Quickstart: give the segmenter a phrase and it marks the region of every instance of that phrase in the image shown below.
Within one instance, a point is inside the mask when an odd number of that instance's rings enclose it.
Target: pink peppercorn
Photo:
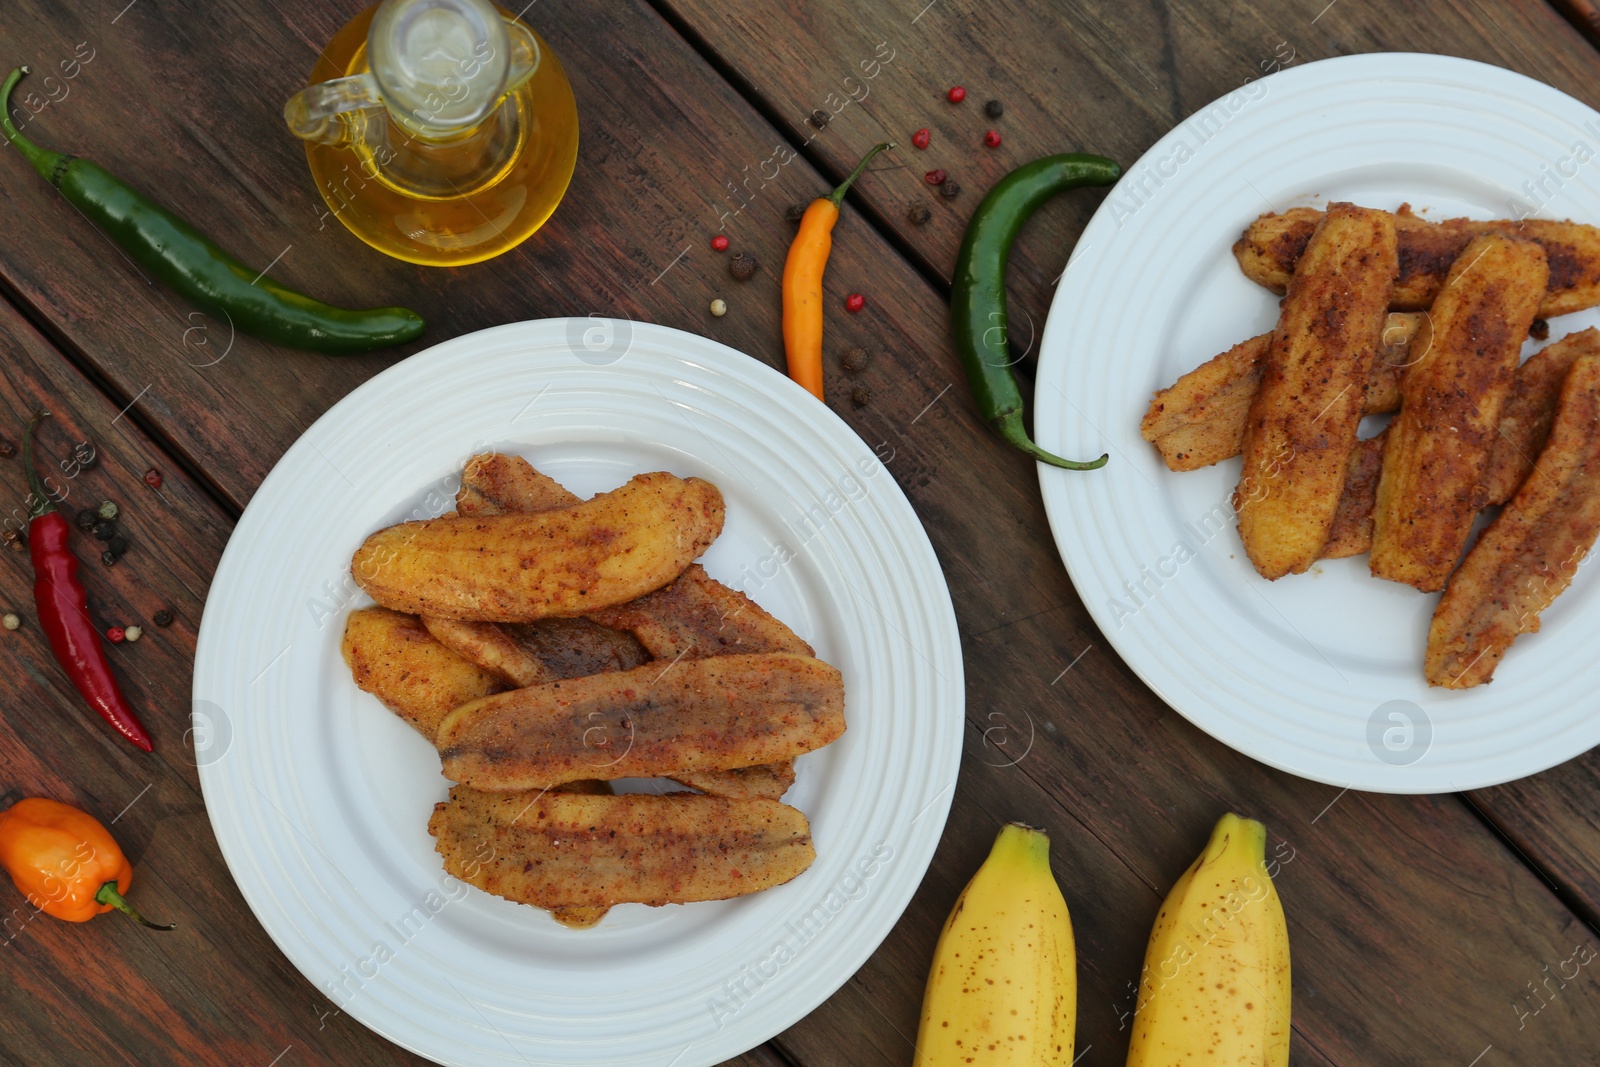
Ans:
[[[109,641],[113,643],[122,643],[125,639],[126,635],[125,628],[118,626],[112,626],[106,630],[106,636]]]
[[[955,104],[961,103],[966,98],[966,90],[961,86],[957,85],[948,90],[947,97],[950,103]]]
[[[724,251],[729,247],[730,243],[729,239],[726,235],[718,234],[712,238],[711,243],[712,249],[718,252]]]
[[[857,293],[852,293],[845,300],[845,308],[848,312],[855,313],[860,311],[865,307],[866,301],[864,295]]]
[[[924,150],[928,148],[931,140],[931,135],[928,128],[922,128],[915,132],[912,137],[912,142],[915,148],[920,150]]]
[[[1002,142],[1001,136],[997,131],[991,130],[984,135],[984,142],[987,147],[992,148],[998,147]]]

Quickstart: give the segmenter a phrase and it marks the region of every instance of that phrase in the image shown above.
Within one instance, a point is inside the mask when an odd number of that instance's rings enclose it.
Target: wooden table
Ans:
[[[1600,55],[1546,3],[1164,0],[925,0],[880,4],[628,0],[602,7],[542,3],[528,13],[570,71],[584,124],[577,178],[552,222],[512,254],[462,270],[423,269],[383,258],[328,221],[279,109],[359,2],[120,0],[66,5],[14,0],[0,7],[0,36],[17,62],[79,64],[29,130],[47,145],[80,151],[160,197],[285,282],[351,307],[404,302],[429,319],[427,343],[513,320],[601,312],[698,331],[781,367],[778,278],[791,229],[785,210],[831,186],[870,143],[930,127],[935,146],[873,169],[850,196],[828,277],[829,294],[868,293],[866,313],[829,316],[829,403],[868,441],[894,442],[893,474],[925,522],[950,582],[966,657],[968,746],[949,824],[929,873],[904,917],[866,966],[808,1018],[736,1062],[749,1065],[909,1064],[926,967],[943,917],[1003,821],[1020,817],[1051,830],[1056,874],[1074,910],[1080,952],[1079,1047],[1084,1064],[1120,1064],[1146,936],[1161,897],[1226,808],[1263,817],[1287,862],[1277,878],[1294,940],[1296,1064],[1593,1063],[1600,1040],[1600,968],[1557,977],[1600,943],[1600,759],[1594,753],[1521,782],[1467,794],[1407,798],[1346,792],[1274,772],[1204,736],[1143,687],[1098,633],[1060,566],[1041,507],[1034,465],[999,442],[975,416],[946,333],[945,296],[960,230],[984,190],[1009,168],[1047,152],[1088,148],[1129,162],[1194,109],[1277,66],[1375,49],[1438,51],[1503,65],[1600,104]],[[110,822],[136,862],[142,907],[181,926],[159,937],[112,918],[77,927],[40,917],[6,886],[0,1055],[7,1063],[364,1064],[420,1062],[344,1016],[276,950],[245,904],[212,838],[187,733],[193,645],[210,579],[233,523],[279,455],[331,404],[409,351],[333,359],[275,349],[222,331],[147,278],[10,152],[0,162],[2,214],[0,435],[19,441],[28,413],[44,404],[55,414],[40,434],[46,463],[91,440],[101,461],[67,483],[72,503],[118,500],[133,548],[118,566],[83,568],[98,621],[144,623],[145,640],[112,649],[117,672],[159,741],[154,757],[137,753],[84,711],[31,619],[1,638],[0,789],[70,800]],[[1086,193],[1052,203],[1026,232],[1011,267],[1014,304],[1040,323],[1071,244],[1100,198]],[[984,746],[991,716],[1050,727],[1014,767]],[[32,616],[27,556],[0,551],[0,603]],[[869,404],[854,407],[835,359],[854,344],[872,349]],[[707,241],[720,228],[762,264],[755,280],[735,285]],[[932,195],[921,172],[944,166],[963,188],[953,201]],[[21,506],[25,473],[17,460],[0,460],[0,486]],[[782,146],[797,155],[773,177],[762,165]],[[962,110],[942,98],[958,82],[970,90]],[[991,152],[977,138],[992,124],[1005,143]],[[988,123],[978,110],[993,97],[1005,116]],[[167,630],[148,623],[163,606],[177,615]],[[140,482],[151,466],[165,476],[159,493]],[[906,220],[915,203],[933,211],[925,226]],[[724,319],[706,314],[717,294],[731,305]]]

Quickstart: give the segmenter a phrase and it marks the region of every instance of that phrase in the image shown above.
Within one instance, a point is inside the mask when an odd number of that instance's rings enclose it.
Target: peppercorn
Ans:
[[[9,438],[0,438],[0,458],[11,458],[16,455],[17,449],[14,443]]]
[[[863,385],[857,384],[852,391],[851,397],[854,407],[859,408],[864,407],[871,401],[871,394],[869,389]]]
[[[1001,134],[994,130],[988,130],[984,137],[984,142],[987,147],[992,148],[998,147],[1002,142]]]
[[[105,635],[108,640],[113,643],[120,643],[124,641],[126,634],[124,628],[119,626],[112,626],[105,631]]]
[[[114,566],[118,561],[120,557],[108,549],[101,553],[100,558],[102,564],[108,567]]]
[[[113,536],[107,544],[107,550],[118,557],[125,555],[130,546],[126,538],[119,536]]]
[[[152,617],[152,621],[158,626],[163,628],[171,625],[173,621],[174,617],[173,613],[168,609],[163,608],[155,612]]]
[[[924,203],[916,202],[909,207],[906,214],[908,221],[916,225],[926,224],[931,218],[931,211]]]
[[[75,526],[86,533],[92,531],[100,518],[95,510],[86,508],[78,511],[75,516]]]
[[[730,243],[729,239],[726,235],[718,234],[712,238],[710,243],[713,250],[719,252],[724,251],[728,248]]]
[[[950,103],[955,104],[961,103],[966,98],[966,90],[961,86],[958,85],[951,88],[946,95]]]
[[[114,520],[118,517],[119,510],[118,506],[113,502],[108,500],[101,503],[97,510],[98,517],[107,520]]]
[[[116,536],[117,530],[115,523],[107,520],[97,520],[93,525],[90,532],[95,539],[104,542],[108,542]]]
[[[841,357],[841,366],[846,374],[853,376],[863,371],[870,362],[871,354],[866,348],[857,346],[850,349]]]
[[[71,457],[80,471],[91,470],[97,463],[97,452],[89,442],[81,442],[74,446]]]
[[[943,184],[947,179],[946,172],[942,169],[934,169],[925,173],[924,179],[927,184],[937,186]]]
[[[808,205],[801,203],[797,203],[790,206],[786,212],[786,219],[792,223],[799,223],[804,215]]]
[[[5,629],[14,631],[20,628],[21,622],[20,616],[15,613],[9,612],[0,617],[0,625],[3,625]]]
[[[127,641],[132,642],[137,642],[142,636],[142,628],[136,625],[131,625],[125,628],[124,636]]]
[[[928,148],[931,141],[931,136],[929,128],[922,128],[915,132],[911,138],[913,146],[920,150],[924,150]]]
[[[828,114],[821,109],[814,109],[810,116],[809,120],[812,125],[819,130],[823,129],[827,125],[829,118]]]
[[[743,282],[749,280],[756,272],[758,268],[758,262],[754,256],[741,252],[736,254],[729,260],[729,273],[737,281]]]
[[[944,182],[940,189],[940,194],[946,199],[954,199],[961,191],[959,184],[953,181]]]
[[[1549,336],[1549,325],[1546,319],[1540,318],[1535,318],[1530,327],[1529,334],[1531,338],[1541,341],[1547,340]]]
[[[847,296],[844,306],[846,311],[853,313],[859,312],[865,307],[866,303],[865,297],[861,294],[857,293],[853,293]]]
[[[152,488],[159,489],[163,483],[162,475],[156,468],[152,467],[144,473],[143,478],[144,483]]]
[[[717,298],[712,300],[709,306],[710,313],[715,317],[721,317],[725,315],[727,310],[726,302],[722,298]]]
[[[996,99],[991,99],[985,103],[984,108],[985,113],[988,117],[997,119],[1002,116],[1004,112],[1004,108],[1001,102]]]
[[[0,537],[8,547],[14,551],[23,551],[26,547],[26,539],[23,533],[18,530],[7,530]]]

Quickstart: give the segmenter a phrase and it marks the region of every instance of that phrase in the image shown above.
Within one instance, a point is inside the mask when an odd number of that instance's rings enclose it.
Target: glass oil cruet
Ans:
[[[564,195],[575,166],[578,136],[576,104],[560,62],[531,27],[483,0],[386,0],[352,19],[331,41],[312,73],[311,84],[285,105],[286,124],[305,143],[310,169],[328,209],[321,222],[336,218],[365,242],[391,256],[419,264],[449,266],[479,262],[513,248],[544,224]]]

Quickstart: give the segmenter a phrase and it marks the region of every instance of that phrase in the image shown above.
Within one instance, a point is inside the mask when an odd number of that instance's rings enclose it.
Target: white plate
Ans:
[[[594,318],[518,323],[450,340],[385,371],[332,408],[283,456],[241,517],[213,580],[199,639],[194,690],[200,778],[213,827],[234,878],[263,926],[330,1004],[405,1047],[445,1064],[713,1064],[757,1045],[805,1015],[855,973],[897,921],[932,858],[954,792],[964,719],[961,652],[947,585],[922,527],[891,475],[892,448],[876,449],[784,376],[716,342],[662,327]],[[727,500],[726,530],[702,561],[711,573],[775,612],[844,673],[848,730],[841,740],[798,761],[798,781],[785,799],[809,815],[818,860],[794,882],[739,900],[657,908],[619,906],[594,930],[565,930],[540,911],[482,893],[445,875],[425,825],[448,788],[432,747],[353,684],[338,649],[345,613],[366,601],[348,582],[349,557],[367,534],[395,521],[444,511],[467,457],[487,447],[519,453],[581,495],[611,489],[638,472],[663,469],[714,480]]]
[[[1168,472],[1138,428],[1151,393],[1239,340],[1272,329],[1278,298],[1242,277],[1229,249],[1259,213],[1338,199],[1393,209],[1406,201],[1432,218],[1534,215],[1600,223],[1600,157],[1600,118],[1582,102],[1500,67],[1433,55],[1379,54],[1324,60],[1250,83],[1176,127],[1131,168],[1083,232],[1043,334],[1035,404],[1040,443],[1068,457],[1111,453],[1109,466],[1087,476],[1040,467],[1046,511],[1073,582],[1098,624],[1129,665],[1170,705],[1223,742],[1276,767],[1319,781],[1374,791],[1417,793],[1475,788],[1524,776],[1580,754],[1600,741],[1595,695],[1593,636],[1600,628],[1600,590],[1586,568],[1544,617],[1544,631],[1519,638],[1488,685],[1462,692],[1428,689],[1421,672],[1426,630],[1436,599],[1368,575],[1366,556],[1318,564],[1310,573],[1270,583],[1258,577],[1243,554],[1228,500],[1239,473],[1238,459],[1185,475]],[[1552,321],[1552,338],[1600,322],[1600,315],[1590,311]]]

